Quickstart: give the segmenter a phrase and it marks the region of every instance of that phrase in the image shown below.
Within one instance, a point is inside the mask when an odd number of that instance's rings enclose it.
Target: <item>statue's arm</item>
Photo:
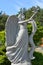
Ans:
[[[20,24],[21,23],[29,23],[30,19],[28,19],[26,20],[21,21],[17,22]]]

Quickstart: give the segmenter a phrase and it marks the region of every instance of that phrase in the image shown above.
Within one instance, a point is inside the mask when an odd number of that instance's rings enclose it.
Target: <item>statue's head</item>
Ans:
[[[24,12],[21,13],[18,15],[19,21],[23,21],[25,19],[25,15],[22,13]]]

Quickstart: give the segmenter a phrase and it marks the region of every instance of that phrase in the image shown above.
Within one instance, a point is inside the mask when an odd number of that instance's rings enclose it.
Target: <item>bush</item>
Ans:
[[[0,31],[4,30],[5,28],[5,24],[8,17],[9,16],[5,14],[1,14],[0,17]]]
[[[10,61],[9,61],[5,55],[0,55],[0,65],[11,65]]]
[[[35,58],[36,59],[32,60],[32,65],[43,65],[43,55],[41,53],[35,52],[34,54]]]
[[[40,25],[40,22],[36,22],[37,26],[37,30],[33,38],[35,43],[35,45],[40,45],[40,43],[39,43],[41,38],[43,37],[43,26]],[[28,33],[30,36],[32,29],[32,25],[30,24],[27,25]]]
[[[0,55],[3,55],[6,54],[2,51],[0,51]]]
[[[0,31],[0,45],[1,45],[5,43],[5,31]]]
[[[1,47],[0,45],[0,65],[11,65],[10,61],[7,59],[6,54],[6,48],[3,44]]]
[[[3,46],[0,46],[0,51],[3,51],[5,53],[6,52],[6,48],[5,45],[1,45]]]

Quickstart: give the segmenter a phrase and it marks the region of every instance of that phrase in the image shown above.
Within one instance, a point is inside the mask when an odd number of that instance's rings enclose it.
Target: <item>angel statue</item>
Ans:
[[[31,65],[31,62],[29,62],[32,57],[33,59],[33,54],[35,46],[33,41],[33,37],[36,31],[37,27],[35,21],[32,19],[33,17],[36,13],[36,11],[31,17],[30,19],[26,20],[24,20],[25,18],[24,14],[22,13],[19,14],[18,17],[14,15],[13,15],[9,17],[8,18],[5,26],[6,36],[6,54],[11,63],[11,65]],[[26,25],[29,23],[31,23],[33,28],[32,32],[29,38],[28,33],[28,31]],[[28,53],[28,45],[29,41],[32,47],[31,51]]]

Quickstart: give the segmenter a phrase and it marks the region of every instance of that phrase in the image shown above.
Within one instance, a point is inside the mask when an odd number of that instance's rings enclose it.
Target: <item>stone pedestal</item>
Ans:
[[[32,65],[31,62],[28,62],[24,61],[26,62],[15,64],[11,63],[11,65]]]

